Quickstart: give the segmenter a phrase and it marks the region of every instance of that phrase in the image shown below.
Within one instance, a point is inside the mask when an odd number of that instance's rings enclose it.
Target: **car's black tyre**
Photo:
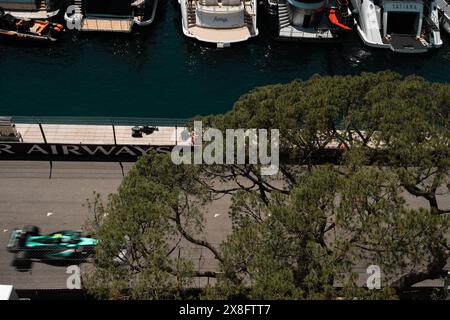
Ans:
[[[26,251],[20,251],[15,255],[14,265],[17,271],[27,271],[31,269],[32,262],[28,257],[28,255]]]
[[[27,235],[36,236],[40,234],[40,230],[37,226],[29,225],[27,226],[25,226],[23,230]]]
[[[29,260],[29,257],[26,251],[19,251],[17,254],[16,252],[15,259],[20,261],[25,260]]]

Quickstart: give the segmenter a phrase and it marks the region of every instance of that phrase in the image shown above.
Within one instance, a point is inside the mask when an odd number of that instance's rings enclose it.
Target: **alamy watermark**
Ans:
[[[228,165],[237,164],[246,164],[261,165],[261,175],[274,175],[278,173],[279,167],[279,129],[225,129],[225,138],[221,130],[214,128],[208,128],[203,131],[202,121],[194,121],[194,128],[192,132],[192,145],[176,145],[171,152],[171,157],[174,164],[224,164]],[[203,142],[207,142],[205,146]]]
[[[70,275],[69,276],[66,281],[66,285],[67,289],[81,289],[81,271],[79,266],[75,265],[67,266],[66,273]]]
[[[369,276],[366,281],[367,288],[371,290],[377,289],[381,289],[381,268],[377,265],[371,265],[367,267],[366,272]]]
[[[67,17],[66,21],[66,25],[67,29],[72,30],[81,30],[81,16],[77,13],[77,9],[78,7],[74,5],[71,5],[67,7],[67,8],[65,16]]]

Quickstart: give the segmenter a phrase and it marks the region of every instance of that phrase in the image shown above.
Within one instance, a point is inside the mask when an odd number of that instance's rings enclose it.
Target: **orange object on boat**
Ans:
[[[35,24],[39,25],[39,29],[38,27],[36,31],[38,33],[42,33],[44,30],[49,24],[49,22],[47,21],[43,21],[38,20],[34,22],[36,23]]]
[[[339,19],[337,18],[336,11],[334,8],[331,8],[329,11],[329,19],[331,23],[345,30],[352,30],[351,28],[339,22]]]

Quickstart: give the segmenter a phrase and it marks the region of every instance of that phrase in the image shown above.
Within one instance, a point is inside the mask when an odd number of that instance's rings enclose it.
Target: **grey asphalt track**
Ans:
[[[5,161],[0,161],[0,284],[13,284],[18,289],[65,289],[67,280],[70,275],[66,273],[67,267],[50,265],[39,262],[33,263],[32,270],[25,272],[18,272],[11,264],[13,260],[14,254],[7,252],[6,248],[12,228],[28,225],[37,225],[43,234],[66,229],[81,229],[88,215],[88,211],[86,207],[87,199],[92,197],[94,191],[98,192],[105,197],[116,190],[122,179],[122,169],[118,163],[78,162],[54,162],[51,171],[49,162]],[[206,223],[205,230],[209,241],[214,244],[219,243],[232,228],[227,215],[229,203],[229,195],[219,200],[205,213]],[[187,256],[194,260],[199,270],[213,270],[217,264],[211,254],[203,249],[186,243],[182,255]],[[124,174],[131,167],[133,163],[123,163]]]
[[[54,162],[50,180],[50,166],[48,162],[15,162],[1,161],[0,166],[0,284],[13,284],[20,289],[53,289],[66,288],[66,282],[68,275],[65,267],[53,266],[42,263],[34,263],[30,272],[18,272],[11,264],[14,255],[6,251],[6,246],[12,229],[29,224],[39,226],[44,234],[65,229],[80,229],[86,218],[88,211],[85,206],[87,198],[91,197],[94,190],[104,195],[114,192],[122,180],[122,171],[118,163]]]

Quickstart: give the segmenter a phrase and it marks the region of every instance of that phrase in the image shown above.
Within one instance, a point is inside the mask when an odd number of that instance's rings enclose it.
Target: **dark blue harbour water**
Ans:
[[[260,36],[235,48],[219,49],[201,45],[183,36],[178,4],[175,0],[160,1],[156,23],[147,28],[139,30],[133,34],[107,34],[67,33],[61,41],[51,46],[0,42],[0,115],[54,116],[133,116],[185,118],[196,114],[220,113],[229,110],[240,95],[256,86],[290,81],[296,79],[306,79],[316,73],[324,75],[357,74],[363,71],[375,71],[391,69],[405,75],[416,73],[431,81],[450,82],[450,37],[444,35],[445,44],[440,50],[424,55],[397,55],[385,50],[371,49],[363,45],[356,34],[350,35],[340,44],[314,44],[275,42],[268,34],[268,26],[260,19]]]

